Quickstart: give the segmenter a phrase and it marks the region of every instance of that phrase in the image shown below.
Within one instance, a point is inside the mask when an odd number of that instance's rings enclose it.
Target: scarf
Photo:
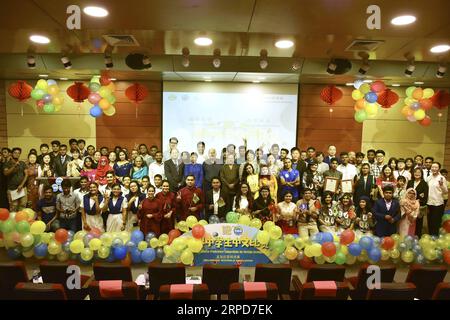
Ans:
[[[400,200],[400,204],[404,209],[407,214],[409,214],[415,211],[419,208],[419,202],[416,198],[417,194],[415,189],[413,188],[409,188],[406,192],[402,199]],[[414,199],[410,198],[409,193],[412,192],[414,193]]]
[[[107,172],[112,170],[112,169],[108,162],[108,158],[106,156],[102,156],[99,161],[98,164],[96,171],[96,175],[98,178],[102,178],[105,177]],[[103,165],[102,163],[107,163]]]

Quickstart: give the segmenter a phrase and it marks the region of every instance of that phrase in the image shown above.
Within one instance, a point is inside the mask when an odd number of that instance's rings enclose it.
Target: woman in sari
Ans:
[[[144,176],[148,176],[148,168],[144,163],[142,156],[138,156],[135,158],[134,165],[131,171],[131,177],[133,180],[137,180],[140,184]]]
[[[113,168],[116,176],[121,182],[123,179],[123,177],[128,176],[133,166],[128,160],[128,156],[126,152],[122,150],[118,153],[119,159],[116,163],[115,161]]]

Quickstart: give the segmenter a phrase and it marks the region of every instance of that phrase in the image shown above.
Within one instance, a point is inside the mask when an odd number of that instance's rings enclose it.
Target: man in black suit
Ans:
[[[377,222],[375,229],[375,234],[379,237],[383,237],[390,236],[397,232],[397,223],[401,217],[400,209],[400,205],[398,200],[393,198],[394,188],[390,185],[388,185],[383,188],[383,192],[384,198],[378,199],[375,203],[373,207],[373,213]]]
[[[229,195],[223,190],[221,190],[221,183],[220,178],[216,176],[217,177],[213,177],[211,181],[212,189],[206,192],[205,201],[205,213],[207,221],[213,215],[217,215],[221,221],[225,221],[225,217],[227,213],[231,210],[231,207],[229,199]]]
[[[59,146],[59,156],[54,157],[54,171],[56,176],[59,177],[63,177],[67,176],[67,165],[72,159],[67,154],[67,145],[64,144]]]
[[[179,153],[177,149],[172,149],[170,155],[171,159],[164,161],[164,172],[167,180],[168,180],[171,192],[177,192],[182,186],[184,181],[183,176],[184,178],[184,164],[179,158],[178,160]]]
[[[204,179],[203,184],[203,190],[206,195],[207,190],[211,190],[212,186],[211,187],[212,178],[219,176],[220,170],[222,168],[223,164],[221,160],[216,157],[216,150],[213,148],[209,150],[208,155],[208,159],[205,160],[203,164]]]

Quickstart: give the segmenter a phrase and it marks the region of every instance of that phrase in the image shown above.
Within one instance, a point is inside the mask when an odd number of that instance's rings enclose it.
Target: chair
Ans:
[[[221,294],[228,294],[230,284],[235,282],[239,282],[239,266],[214,265],[203,265],[202,283],[207,284],[210,294],[214,294],[217,295],[217,299],[221,301]]]
[[[366,271],[369,265],[368,263],[361,265],[357,276],[347,278],[344,280],[351,284],[352,287],[350,291],[350,295],[353,300],[361,300],[366,299],[368,290],[367,283],[367,279],[372,275]],[[393,282],[396,271],[396,265],[387,264],[378,266],[380,269],[380,282],[389,283]]]
[[[257,264],[255,269],[255,273],[254,282],[263,282],[276,283],[278,291],[280,295],[280,299],[293,299],[298,298],[298,293],[300,289],[301,285],[300,279],[296,275],[292,276],[292,269],[289,265],[275,264]]]
[[[131,270],[129,266],[125,266],[120,264],[116,264],[94,263],[93,268],[94,276],[96,281],[109,280],[120,280],[129,282],[133,281]]]
[[[412,283],[380,283],[380,289],[369,289],[367,295],[367,300],[412,300],[416,297],[417,291],[416,286]]]
[[[409,271],[405,282],[411,282],[416,286],[417,290],[417,298],[424,300],[431,299],[435,289],[437,285],[441,282],[443,282],[447,272],[447,267],[439,265],[434,266],[432,265],[428,266],[422,265],[412,265]]]
[[[345,273],[346,268],[344,266],[335,264],[315,264],[308,270],[306,282],[321,281],[331,281],[342,282],[344,281]]]
[[[350,290],[346,282],[324,281],[315,281],[303,284],[301,292],[299,299],[302,300],[347,300],[349,295]]]
[[[139,288],[137,284],[133,282],[118,280],[103,280],[101,281],[92,281],[89,285],[89,296],[91,300],[139,300]],[[114,286],[119,286],[119,289],[114,289]],[[111,282],[113,288],[111,290]]]
[[[278,300],[279,292],[276,283],[262,282],[245,282],[241,283],[231,283],[229,290],[229,300]]]
[[[17,283],[22,282],[27,282],[29,281],[25,266],[22,261],[15,261],[11,262],[4,262],[0,263],[0,300],[13,300],[14,298],[15,291],[14,289]]]
[[[19,282],[15,287],[14,291],[15,293],[15,299],[20,300],[67,300],[66,292],[62,284],[50,283],[39,283],[23,282]]]
[[[169,285],[161,285],[159,292],[159,296],[160,300],[210,300],[210,292],[208,288],[208,285],[204,284],[171,284]]]
[[[87,296],[88,292],[86,288],[84,288],[88,281],[91,277],[84,275],[80,275],[80,289],[68,289],[67,284],[68,277],[69,277],[74,273],[67,273],[68,267],[73,263],[61,262],[56,262],[42,261],[39,266],[42,279],[44,283],[58,283],[63,285],[67,296],[69,300],[82,300]]]
[[[449,283],[442,282],[437,285],[435,290],[433,294],[432,300],[450,300],[450,283]]]
[[[185,284],[186,280],[185,269],[185,265],[178,263],[156,263],[154,262],[149,264],[148,268],[149,282],[150,287],[149,289],[150,293],[153,297],[149,298],[159,298],[159,290],[162,285],[171,284]]]

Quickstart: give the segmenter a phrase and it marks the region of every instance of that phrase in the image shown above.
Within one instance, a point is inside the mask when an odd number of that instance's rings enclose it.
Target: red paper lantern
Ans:
[[[398,94],[393,91],[390,89],[386,89],[378,96],[378,100],[377,101],[381,106],[383,108],[387,109],[393,107],[391,106],[398,102],[399,98]]]
[[[325,102],[330,105],[332,105],[341,99],[343,95],[342,91],[335,86],[333,85],[329,85],[322,90],[320,94],[321,99]]]
[[[129,100],[130,100],[137,104],[138,103],[142,101],[148,96],[148,92],[147,88],[143,85],[136,83],[127,88],[125,91],[125,94]]]
[[[67,88],[66,93],[72,98],[74,102],[81,103],[88,98],[88,97],[90,93],[90,89],[81,82],[74,82],[74,84]]]
[[[431,98],[431,100],[434,106],[439,109],[442,109],[450,105],[450,94],[449,92],[442,90],[438,90]]]
[[[9,86],[8,91],[9,95],[14,98],[20,101],[21,102],[30,98],[31,94],[31,92],[33,89],[29,84],[24,81],[17,81],[17,83],[14,83]]]
[[[106,75],[102,75],[100,78],[100,83],[102,86],[106,86],[110,84],[111,82],[110,78]]]

